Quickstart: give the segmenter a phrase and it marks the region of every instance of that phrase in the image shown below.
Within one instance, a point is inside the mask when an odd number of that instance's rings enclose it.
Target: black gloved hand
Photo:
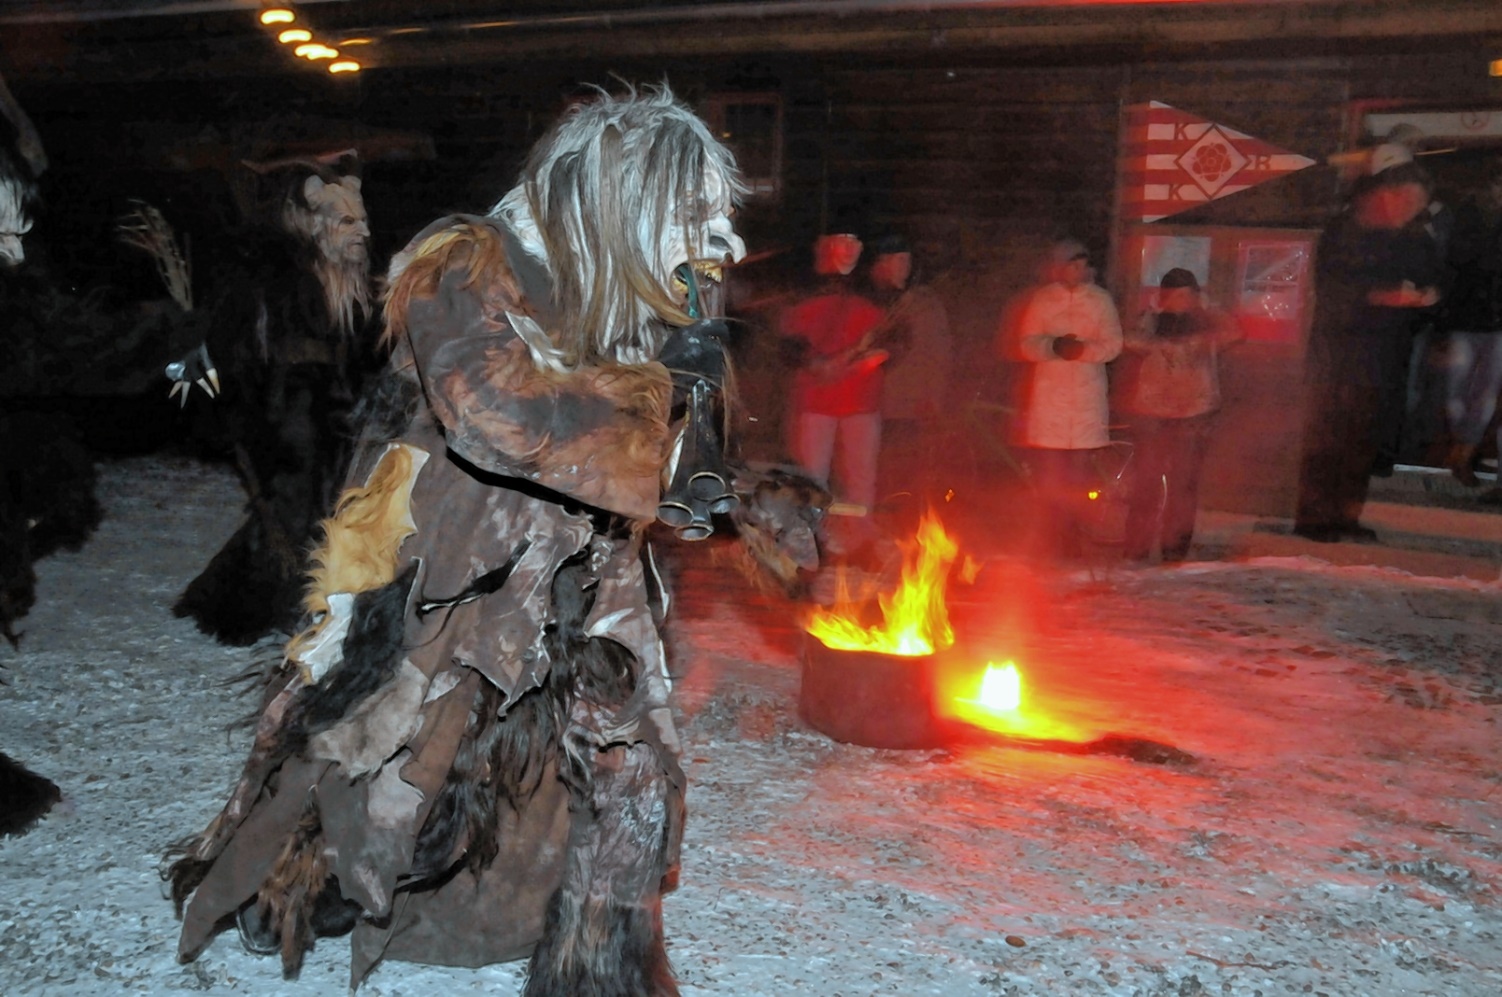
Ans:
[[[669,369],[673,377],[676,395],[688,391],[696,380],[704,380],[717,389],[723,386],[727,364],[725,346],[729,336],[729,326],[722,320],[701,320],[690,325],[677,329],[667,341],[657,359]]]
[[[1052,346],[1053,352],[1062,359],[1071,361],[1079,359],[1085,351],[1085,342],[1072,335],[1064,335],[1054,339]]]

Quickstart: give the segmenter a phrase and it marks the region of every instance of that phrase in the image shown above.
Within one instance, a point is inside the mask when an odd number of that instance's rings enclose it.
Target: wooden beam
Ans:
[[[460,62],[506,61],[521,57],[693,58],[718,55],[797,54],[937,54],[958,50],[1050,50],[1067,57],[1069,50],[1084,47],[1191,51],[1195,46],[1292,41],[1345,43],[1448,38],[1477,40],[1494,34],[1502,47],[1502,3],[1497,0],[1427,0],[1421,4],[1391,0],[1308,0],[1267,3],[1098,4],[951,10],[875,12],[860,17],[827,15],[726,20],[695,19],[692,24],[615,25],[602,13],[597,24],[581,23],[573,29],[530,28],[524,20],[509,26],[449,33],[428,31],[391,35],[373,34],[379,41],[367,50],[376,65],[405,66]]]
[[[1038,63],[1079,64],[1102,52],[1117,61],[1194,57],[1209,47],[1255,51],[1262,46],[1298,45],[1333,53],[1376,44],[1484,46],[1489,37],[1502,57],[1502,0],[1279,0],[1272,2],[1076,3],[1048,6],[855,3],[847,14],[731,16],[738,7],[721,3],[652,8],[650,20],[631,20],[632,8],[601,9],[568,17],[516,18],[475,28],[476,21],[431,23],[406,19],[415,6],[350,5],[354,17],[372,7],[393,12],[390,23],[326,25],[330,38],[361,35],[373,40],[349,51],[369,69],[516,63],[520,60],[693,60],[753,56],[886,57],[923,60],[973,54],[1014,54]],[[57,27],[20,25],[7,29],[5,75],[17,80],[99,82],[295,74],[317,78],[319,69],[285,58],[253,33],[214,18],[214,31],[183,30],[184,38],[173,37],[164,17],[150,36]],[[745,6],[776,10],[788,5],[754,3]]]

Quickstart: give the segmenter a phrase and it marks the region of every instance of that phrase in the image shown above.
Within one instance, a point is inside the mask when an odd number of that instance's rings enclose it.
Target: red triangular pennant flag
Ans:
[[[1315,160],[1294,154],[1230,128],[1193,115],[1157,101],[1128,107],[1123,163],[1123,217],[1133,221],[1152,222],[1314,165]]]

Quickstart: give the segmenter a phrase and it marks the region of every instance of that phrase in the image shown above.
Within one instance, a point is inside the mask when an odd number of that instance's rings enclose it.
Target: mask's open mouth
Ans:
[[[682,292],[687,291],[691,276],[701,285],[706,282],[718,285],[723,283],[726,265],[728,261],[727,257],[716,261],[702,260],[681,264],[674,272],[673,277],[675,290]]]
[[[690,317],[697,319],[718,315],[726,264],[729,260],[728,256],[718,261],[702,260],[682,264],[674,270],[672,281],[673,290],[684,298]]]

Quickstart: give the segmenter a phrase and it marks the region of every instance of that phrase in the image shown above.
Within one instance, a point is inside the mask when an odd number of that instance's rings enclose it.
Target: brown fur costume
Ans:
[[[489,217],[447,217],[420,233],[394,261],[388,301],[389,368],[374,392],[352,468],[314,557],[306,624],[266,689],[250,757],[228,803],[203,833],[184,843],[167,874],[184,921],[179,956],[190,961],[233,919],[252,951],[281,954],[284,973],[295,973],[316,937],[353,930],[353,984],[386,959],[469,966],[530,957],[526,993],[532,997],[610,997],[677,993],[663,939],[661,896],[676,879],[686,792],[644,541],[683,428],[669,419],[678,374],[650,357],[683,357],[685,310],[645,305],[590,273],[638,285],[663,280],[664,224],[637,224],[641,198],[600,199],[632,165],[656,212],[721,238],[713,252],[729,252],[724,217],[737,184],[729,158],[700,122],[663,92],[578,108],[534,154],[529,176]],[[772,476],[749,475],[745,526],[786,575],[809,561],[818,516],[790,498],[802,490]],[[572,214],[527,215],[555,202],[587,208],[593,227]]]
[[[60,548],[76,550],[98,525],[102,511],[95,495],[96,478],[93,458],[58,415],[24,411],[0,416],[0,633],[14,649],[22,636],[13,627],[35,602],[34,561]],[[21,236],[31,229],[31,215],[37,206],[36,180],[48,164],[34,125],[0,78],[0,280],[9,280],[8,269],[25,259]],[[0,836],[24,834],[61,800],[60,787],[0,751]],[[15,337],[13,299],[0,286],[0,311],[8,320],[4,335]],[[0,366],[7,359],[0,350]]]
[[[511,216],[445,218],[418,235],[394,261],[387,316],[392,355],[345,487],[316,554],[306,625],[267,688],[249,760],[229,802],[204,832],[186,843],[168,873],[184,919],[179,955],[190,961],[233,918],[253,951],[281,952],[285,972],[295,972],[314,937],[353,927],[353,983],[385,958],[469,966],[529,957],[528,995],[669,995],[677,992],[663,943],[661,894],[675,876],[684,814],[684,786],[661,639],[650,603],[644,528],[655,516],[672,445],[670,373],[655,357],[682,317],[611,295],[605,305],[555,292],[570,220]],[[544,144],[556,152],[574,141],[662,172],[645,185],[668,199],[653,209],[695,225],[709,178],[727,198],[738,187],[727,152],[670,95],[652,93],[579,108]],[[657,245],[662,225],[637,225],[641,200],[601,200],[598,190],[580,202],[604,214],[609,238],[644,241],[582,271],[660,283],[652,298],[667,298]],[[535,156],[527,186],[620,179],[624,165],[576,176],[580,156]]]
[[[397,444],[371,443],[325,532],[307,602],[315,622],[295,640],[271,690],[246,775],[225,811],[174,870],[180,900],[197,887],[186,914],[181,953],[194,956],[222,920],[254,903],[250,935],[273,935],[289,972],[300,965],[319,893],[333,888],[372,916],[355,928],[355,980],[383,956],[472,965],[525,954],[547,924],[561,938],[534,972],[536,993],[571,993],[605,968],[616,981],[625,948],[645,945],[643,980],[662,974],[658,886],[671,863],[682,792],[671,722],[666,713],[662,651],[645,597],[638,523],[654,509],[666,440],[667,374],[650,366],[566,376],[508,360],[519,341],[481,307],[461,253],[430,292],[413,296],[396,362],[409,374],[420,372],[425,398]],[[508,902],[482,912],[447,909],[491,878]],[[597,814],[616,809],[636,815],[625,833],[601,831]],[[510,564],[503,586],[483,593],[478,580]],[[504,238],[491,223],[466,222],[489,240]],[[620,992],[668,993],[666,982]],[[448,886],[457,863],[468,886]],[[501,270],[486,295],[510,281]]]

